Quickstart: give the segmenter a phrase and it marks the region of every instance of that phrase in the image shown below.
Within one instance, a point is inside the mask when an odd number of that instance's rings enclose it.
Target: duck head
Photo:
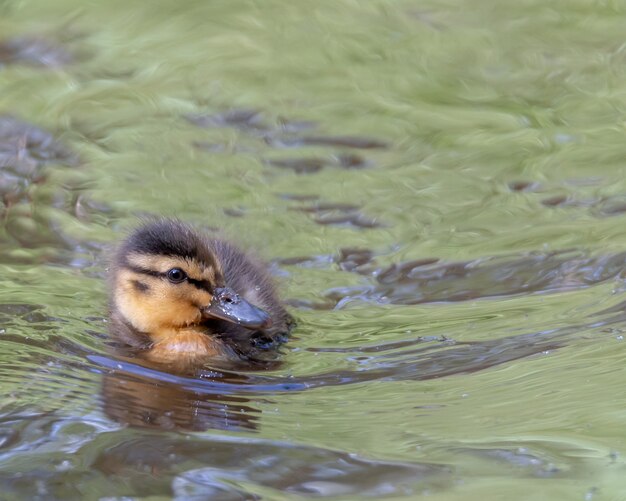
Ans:
[[[219,243],[198,233],[192,228],[178,221],[164,220],[146,224],[135,231],[120,247],[115,258],[112,277],[112,306],[132,328],[147,335],[155,341],[166,332],[208,322],[216,319],[232,323],[253,330],[265,329],[271,325],[271,318],[266,312],[245,299],[224,280],[224,267],[229,264],[221,262],[215,250]]]

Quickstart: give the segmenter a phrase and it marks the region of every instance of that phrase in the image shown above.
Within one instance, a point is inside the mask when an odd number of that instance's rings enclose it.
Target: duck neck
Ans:
[[[181,328],[166,328],[150,334],[153,342],[152,346],[145,353],[146,358],[158,362],[169,362],[185,360],[189,361],[203,359],[218,359],[226,357],[228,349],[222,340],[216,336],[208,334],[202,330],[200,326],[192,326]]]

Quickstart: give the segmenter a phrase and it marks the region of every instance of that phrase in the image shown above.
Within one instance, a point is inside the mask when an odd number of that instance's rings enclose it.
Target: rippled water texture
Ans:
[[[622,499],[626,488],[625,312],[626,208],[626,8],[613,1],[432,1],[400,0],[288,2],[284,1],[4,1],[0,1],[0,494],[1,500],[219,499],[400,499],[469,500]],[[112,352],[107,334],[105,282],[108,248],[145,214],[173,215],[227,236],[267,259],[298,326],[276,362],[263,369],[207,369],[196,377],[170,374]]]

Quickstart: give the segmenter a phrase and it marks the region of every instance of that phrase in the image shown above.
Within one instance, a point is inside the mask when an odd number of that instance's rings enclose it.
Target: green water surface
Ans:
[[[77,166],[48,165],[46,180],[29,187],[29,198],[3,210],[0,250],[0,499],[324,499],[545,500],[618,500],[626,496],[626,412],[622,256],[626,243],[626,5],[618,1],[350,0],[290,1],[7,1],[0,1],[0,37],[38,37],[71,53],[71,61],[49,66],[16,62],[0,66],[0,111],[50,131],[80,158]],[[237,401],[208,398],[245,417],[245,427],[218,418],[200,429],[129,426],[103,387],[116,370],[106,347],[106,251],[144,214],[168,215],[214,228],[269,261],[299,326],[284,350],[283,366],[263,374],[270,381],[295,381],[304,386],[237,395]],[[413,273],[384,287],[377,276],[389,266],[424,258],[438,259],[444,270],[415,285]],[[371,250],[373,259],[359,274],[340,266],[341,249]],[[244,109],[259,113],[251,122],[196,124],[189,117],[221,117]],[[373,144],[285,144],[304,136],[367,139]],[[316,173],[299,173],[270,162],[316,159],[326,162]],[[491,272],[460,278],[446,265],[467,262]],[[343,168],[340,161],[352,155],[362,168]],[[361,225],[332,218],[357,214]],[[351,204],[352,208],[321,209],[322,204]],[[535,267],[515,260],[538,255]]]

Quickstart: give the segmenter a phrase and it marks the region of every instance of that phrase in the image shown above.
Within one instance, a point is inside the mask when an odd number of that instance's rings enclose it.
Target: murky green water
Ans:
[[[621,499],[625,490],[624,294],[623,272],[626,255],[626,7],[619,1],[342,1],[86,2],[0,1],[0,369],[0,499],[7,499],[416,499]],[[171,215],[217,229],[269,260],[299,325],[279,367],[271,371],[231,373],[207,381],[144,370],[111,355],[106,334],[106,249],[144,214]]]

